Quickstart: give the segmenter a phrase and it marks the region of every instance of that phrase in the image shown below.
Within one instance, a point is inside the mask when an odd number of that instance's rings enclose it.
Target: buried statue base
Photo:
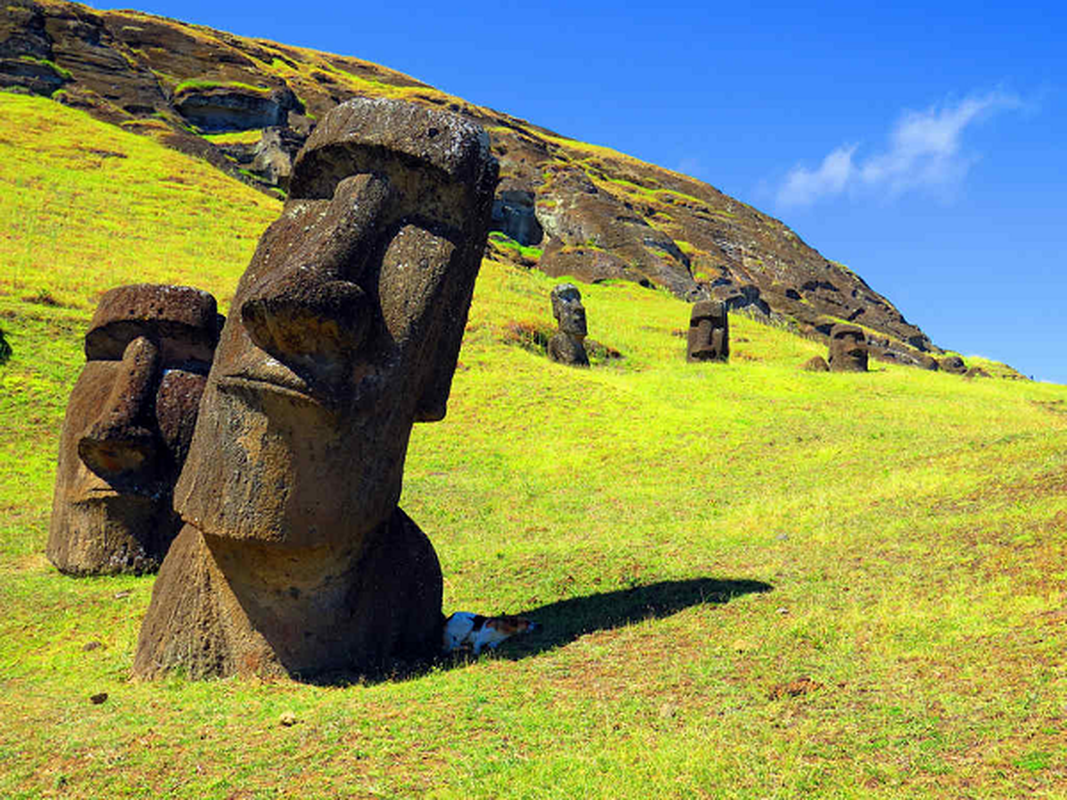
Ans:
[[[241,674],[304,677],[335,671],[379,675],[440,653],[443,621],[441,568],[428,537],[398,508],[406,451],[413,423],[443,419],[487,231],[498,170],[485,131],[458,116],[397,101],[359,99],[340,105],[323,118],[296,160],[283,213],[264,234],[240,282],[212,364],[185,466],[174,490],[174,507],[185,523],[160,569],[138,643],[132,675],[151,679],[176,669],[195,679]]]
[[[425,659],[440,649],[442,625],[442,575],[437,557],[426,535],[398,507],[388,522],[342,552],[331,547],[291,550],[280,559],[275,547],[204,535],[192,525],[185,526],[172,546],[142,629],[133,670],[139,678],[155,678],[179,664],[187,678],[198,679],[234,674],[299,677],[334,670],[376,675]]]

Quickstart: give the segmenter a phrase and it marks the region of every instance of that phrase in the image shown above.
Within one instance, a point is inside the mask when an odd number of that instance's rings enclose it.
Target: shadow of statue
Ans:
[[[762,581],[697,578],[684,580],[666,581],[558,601],[519,613],[540,625],[539,629],[531,634],[514,638],[502,644],[497,657],[512,660],[518,660],[566,645],[585,634],[600,630],[610,630],[647,619],[664,618],[690,607],[703,604],[720,605],[744,594],[770,592],[774,587]]]
[[[519,614],[537,623],[540,629],[530,634],[516,637],[505,642],[489,657],[517,661],[569,644],[585,634],[600,630],[610,630],[647,619],[661,619],[696,605],[721,605],[746,594],[772,591],[773,586],[762,581],[701,578],[661,582],[563,600],[524,611]],[[356,674],[344,671],[334,671],[313,676],[293,676],[296,680],[317,685],[341,686],[417,679],[434,667],[446,670],[463,667],[476,659],[466,651],[443,656],[430,663],[397,664],[386,674]]]

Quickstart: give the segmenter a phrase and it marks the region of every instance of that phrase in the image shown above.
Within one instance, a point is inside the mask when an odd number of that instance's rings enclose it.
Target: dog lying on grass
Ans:
[[[513,635],[532,632],[538,629],[538,624],[522,617],[508,615],[489,617],[468,612],[456,612],[447,619],[444,626],[443,645],[444,652],[451,653],[457,650],[471,648],[477,656],[485,645],[494,648]]]

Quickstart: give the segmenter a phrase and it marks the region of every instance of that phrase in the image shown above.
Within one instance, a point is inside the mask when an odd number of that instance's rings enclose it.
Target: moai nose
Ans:
[[[357,281],[363,277],[394,193],[387,179],[364,174],[340,181],[325,209],[316,213],[304,234],[305,240],[291,265],[252,291],[241,305],[241,319],[253,342],[273,357],[314,381],[336,382],[343,379],[367,337],[375,308]],[[301,260],[301,256],[314,257],[314,261]]]
[[[160,354],[158,346],[145,337],[137,337],[126,346],[114,385],[102,413],[78,442],[78,454],[89,469],[106,480],[146,471],[154,462],[159,449],[158,437],[145,422],[150,415],[160,371]]]
[[[274,283],[267,290],[247,299],[241,307],[242,321],[255,344],[280,361],[300,371],[310,371],[314,377],[328,378],[343,367],[360,348],[369,330],[370,307],[364,292],[356,283],[340,280],[329,280],[315,267],[302,267],[289,274],[289,279]]]

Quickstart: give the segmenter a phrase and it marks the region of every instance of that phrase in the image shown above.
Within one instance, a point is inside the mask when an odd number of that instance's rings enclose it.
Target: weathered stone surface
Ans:
[[[559,326],[558,330],[550,339],[547,346],[547,354],[552,361],[569,365],[585,367],[590,364],[584,344],[587,333],[587,325],[584,306],[581,301],[581,295],[577,287],[569,283],[556,285],[551,293],[552,310]]]
[[[0,327],[0,365],[6,363],[13,353],[11,345],[7,341],[4,335],[4,331]]]
[[[302,112],[303,108],[293,92],[287,87],[263,91],[236,85],[219,85],[185,90],[174,99],[176,109],[188,122],[206,132],[238,131],[287,124],[290,111]]]
[[[484,131],[455,115],[390,100],[358,100],[338,107],[322,121],[297,159],[282,215],[264,234],[236,292],[204,396],[184,471],[175,490],[175,507],[187,523],[160,571],[138,645],[133,674],[149,679],[178,666],[193,678],[239,673],[307,675],[331,669],[373,673],[435,653],[440,641],[442,577],[436,555],[424,534],[397,507],[411,424],[443,418],[487,229],[498,168]]]
[[[831,330],[828,363],[832,372],[868,372],[868,351],[866,343],[866,336],[863,330],[856,326],[837,324]]]
[[[816,355],[802,365],[803,370],[815,372],[830,372],[830,367],[826,360],[821,356]]]
[[[958,356],[945,356],[939,360],[940,370],[949,374],[964,375],[967,371],[966,365],[962,358]]]
[[[78,575],[148,572],[157,569],[181,524],[171,508],[172,489],[184,461],[220,326],[213,296],[188,286],[134,285],[111,290],[102,297],[85,338],[87,362],[71,394],[61,436],[47,556],[61,572]]]
[[[501,191],[494,201],[492,216],[492,229],[501,231],[521,245],[531,246],[540,244],[545,234],[537,219],[534,205],[535,197],[532,191],[512,190],[510,191]]]
[[[287,189],[292,169],[292,162],[306,138],[293,136],[287,128],[271,127],[264,130],[260,140],[254,147],[252,165],[252,169],[265,180],[274,185]]]
[[[990,374],[980,367],[972,367],[966,371],[963,377],[969,380],[976,378],[990,378]]]
[[[725,303],[717,300],[707,300],[696,303],[692,306],[690,324],[687,339],[687,360],[691,362],[700,361],[727,361],[729,357],[729,336],[728,315]]]

